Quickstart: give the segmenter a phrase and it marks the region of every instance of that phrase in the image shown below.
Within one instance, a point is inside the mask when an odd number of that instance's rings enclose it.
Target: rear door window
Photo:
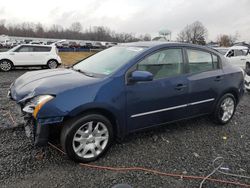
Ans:
[[[187,50],[188,60],[189,64],[188,65],[190,74],[191,73],[195,73],[207,71],[213,70],[214,68],[212,56],[210,53],[198,50],[189,49]]]

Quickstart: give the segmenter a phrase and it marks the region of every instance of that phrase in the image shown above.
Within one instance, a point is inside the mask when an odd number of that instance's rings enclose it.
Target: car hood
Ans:
[[[10,88],[10,97],[14,100],[18,102],[24,102],[29,99],[39,95],[46,95],[44,94],[56,95],[62,92],[80,87],[94,83],[100,80],[100,78],[96,78],[87,76],[79,72],[75,71],[71,69],[55,69],[53,70],[44,70],[27,72],[18,78],[13,83]]]

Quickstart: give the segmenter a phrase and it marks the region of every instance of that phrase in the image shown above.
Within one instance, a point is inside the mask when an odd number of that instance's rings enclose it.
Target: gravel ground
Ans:
[[[227,172],[250,176],[250,131],[249,127],[250,117],[250,95],[246,94],[241,102],[233,119],[227,126],[219,126],[212,123],[209,118],[205,117],[167,125],[156,130],[131,135],[121,144],[115,143],[103,158],[92,164],[119,167],[140,166],[171,173],[176,173],[186,175],[206,176],[213,170],[212,161],[219,156],[224,157],[225,161],[224,167],[230,168]],[[72,162],[65,156],[51,147],[45,148],[45,153],[37,154],[37,150],[34,150],[30,141],[26,136],[23,128],[14,124],[10,117],[9,113],[12,114],[14,121],[20,123],[20,118],[16,115],[15,104],[6,98],[7,90],[11,82],[28,70],[16,70],[8,73],[0,72],[0,178],[0,187],[107,187],[111,187],[118,183],[127,183],[135,187],[199,187],[200,180],[191,180],[161,176],[143,172],[116,172],[92,169],[80,166]],[[236,178],[228,177],[217,173],[212,176],[214,178],[225,179],[250,184],[250,179]],[[204,187],[234,187],[236,186],[209,182],[205,182]]]

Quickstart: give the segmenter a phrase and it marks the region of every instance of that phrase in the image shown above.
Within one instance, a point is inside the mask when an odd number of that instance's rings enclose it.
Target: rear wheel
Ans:
[[[112,125],[109,120],[105,117],[101,115],[97,114],[88,114],[83,117],[67,122],[63,129],[61,133],[61,144],[64,150],[71,159],[77,162],[89,162],[94,161],[100,157],[106,152],[110,145],[113,139],[113,132]]]
[[[47,64],[47,67],[50,69],[54,69],[58,67],[58,62],[55,60],[49,60]]]
[[[11,70],[13,66],[11,61],[7,60],[1,60],[0,63],[0,70],[4,71],[5,72],[6,72]]]
[[[217,105],[214,114],[214,118],[215,122],[223,125],[228,123],[230,121],[234,114],[236,107],[236,100],[234,96],[232,94],[228,93],[223,96],[222,96]]]

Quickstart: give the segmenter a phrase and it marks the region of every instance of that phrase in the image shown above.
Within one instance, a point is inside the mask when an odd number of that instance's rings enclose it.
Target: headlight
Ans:
[[[49,101],[53,99],[54,97],[50,95],[41,95],[39,96],[38,96],[32,99],[27,103],[23,109],[24,112],[28,113],[33,114],[33,115],[36,119],[38,113],[44,104],[45,104]]]

